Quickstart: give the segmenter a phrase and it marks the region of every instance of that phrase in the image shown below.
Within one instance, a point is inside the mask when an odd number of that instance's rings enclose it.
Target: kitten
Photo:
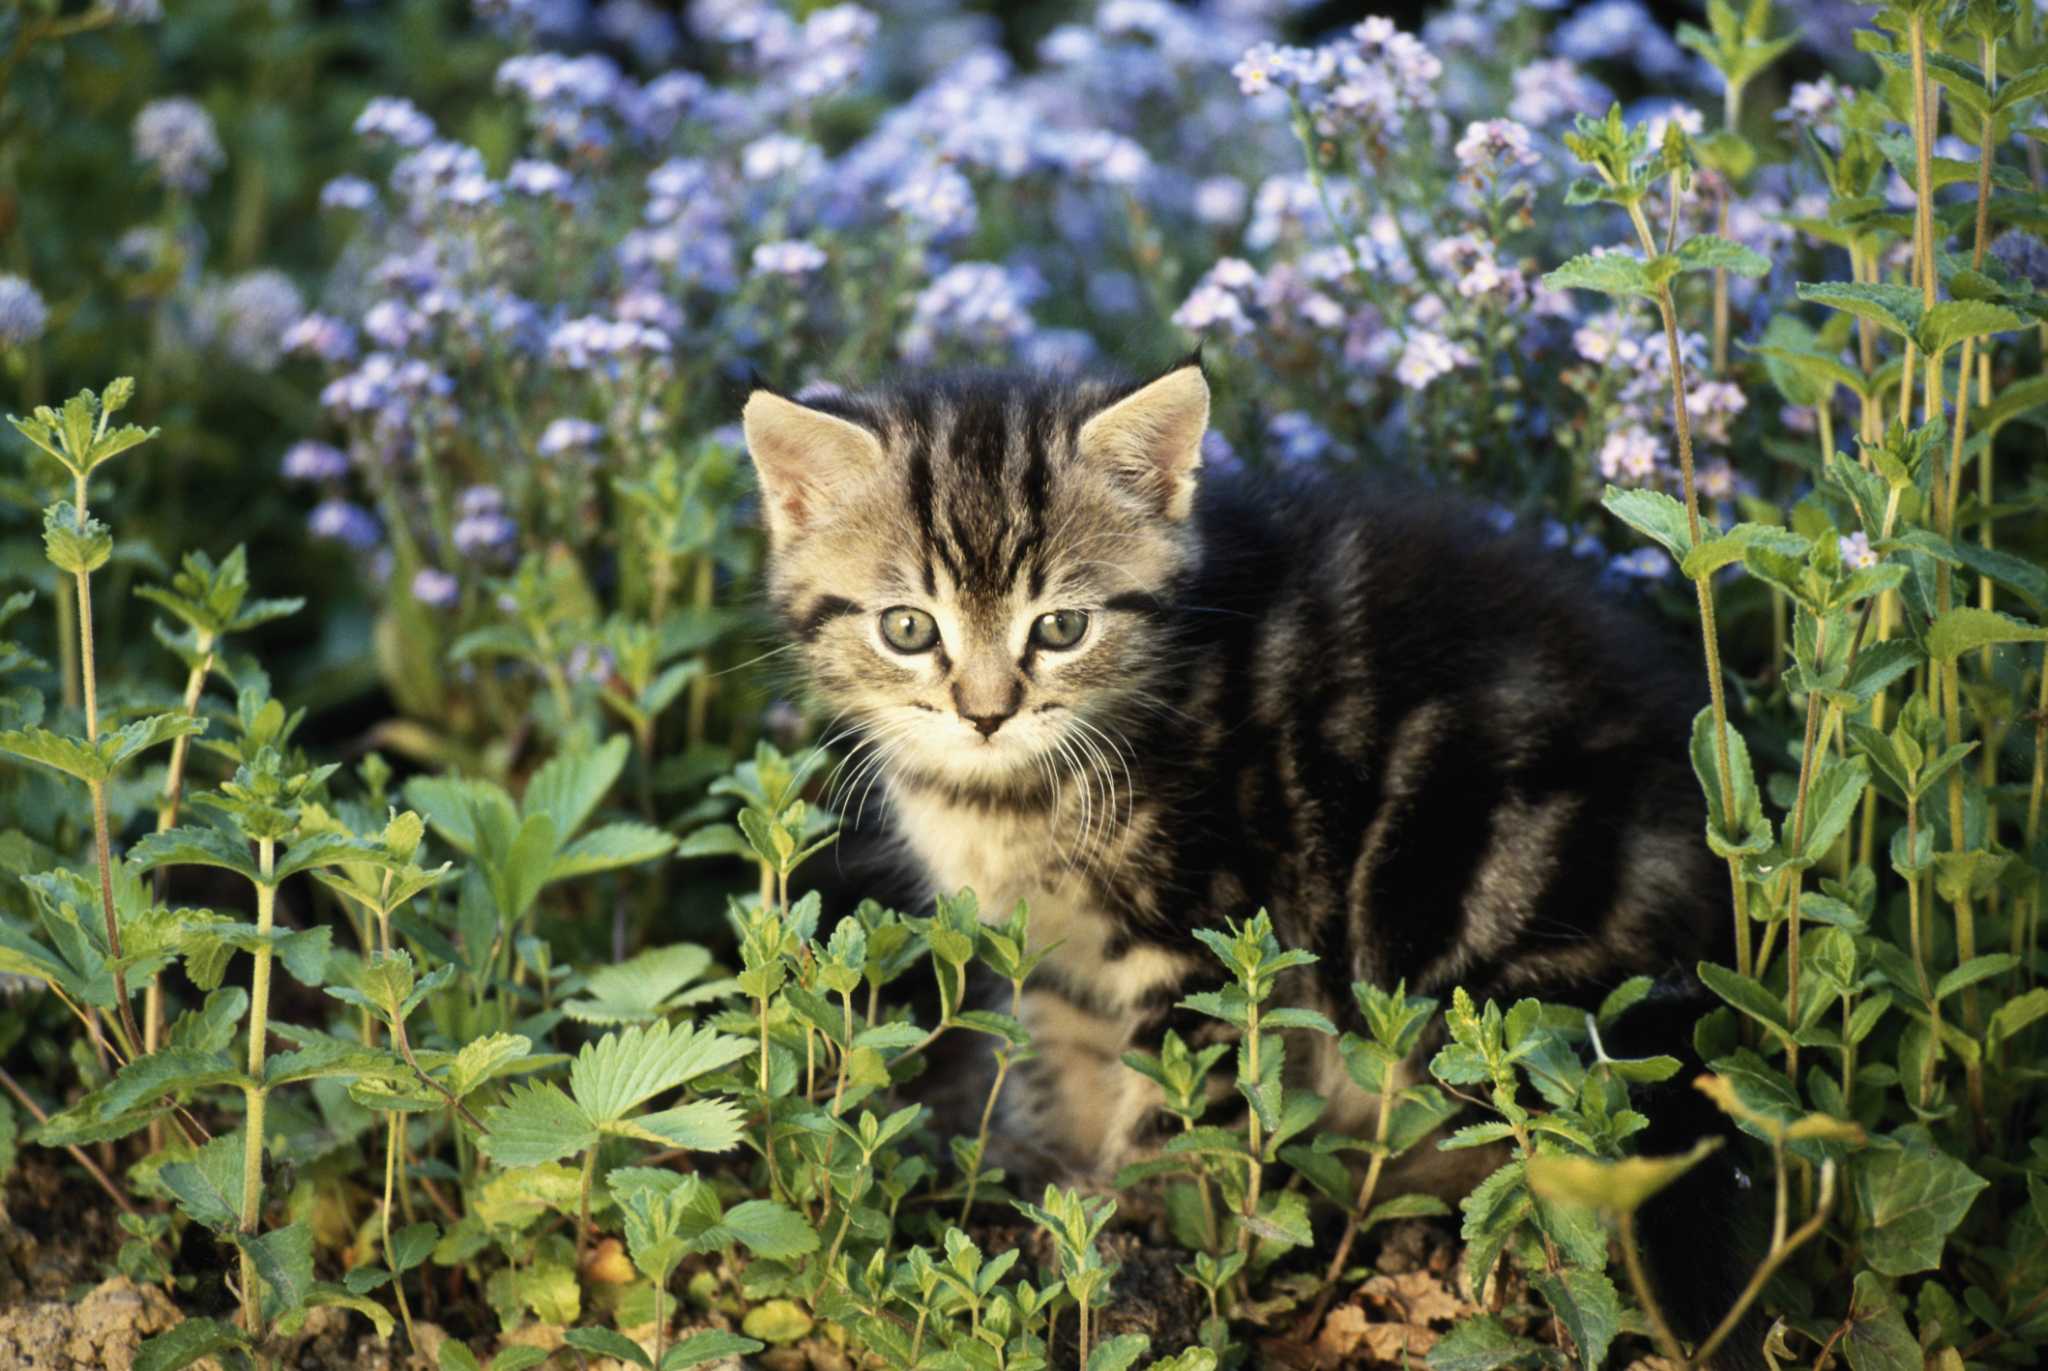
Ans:
[[[1190,931],[1269,909],[1281,942],[1321,956],[1288,993],[1346,1025],[1355,979],[1443,997],[1460,984],[1478,998],[1535,996],[1584,1004],[1636,973],[1682,980],[1727,937],[1727,883],[1703,842],[1704,804],[1686,758],[1700,674],[1573,571],[1436,494],[1342,482],[1201,476],[1210,393],[1193,361],[1142,385],[991,373],[927,378],[800,403],[757,388],[743,411],[770,541],[769,587],[817,694],[870,748],[896,834],[936,891],[972,887],[994,918],[1027,900],[1035,942],[1058,944],[1028,986],[1022,1009],[1039,1057],[1005,1097],[1011,1124],[1048,1142],[1068,1169],[1106,1177],[1152,1142],[1156,1095],[1119,1057],[1129,1047],[1154,1048],[1186,991],[1218,970]],[[1330,1040],[1303,1033],[1289,1047],[1299,1082],[1331,1101],[1323,1127],[1368,1134],[1374,1105],[1347,1077]],[[1456,1191],[1476,1181],[1469,1153],[1411,1153],[1424,1165],[1466,1162],[1463,1174],[1389,1176],[1388,1187]]]

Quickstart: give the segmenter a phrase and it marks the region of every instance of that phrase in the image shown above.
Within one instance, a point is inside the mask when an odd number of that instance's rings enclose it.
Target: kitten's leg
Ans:
[[[1020,1008],[1035,1054],[1012,1073],[1001,1108],[1005,1151],[1020,1148],[1055,1160],[1057,1170],[1072,1179],[1104,1183],[1146,1150],[1161,1097],[1157,1087],[1120,1061],[1127,1046],[1131,1026],[1123,1019],[1097,1014],[1057,994],[1027,989]]]

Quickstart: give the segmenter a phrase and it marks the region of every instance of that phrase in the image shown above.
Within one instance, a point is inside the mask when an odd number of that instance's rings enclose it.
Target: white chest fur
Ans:
[[[1120,917],[1100,902],[1097,883],[1085,875],[1069,821],[1079,816],[995,811],[957,804],[919,792],[902,792],[891,798],[900,832],[938,890],[973,889],[986,921],[1005,920],[1020,900],[1028,905],[1033,948],[1055,947],[1042,969],[1104,1011],[1119,1013],[1133,1008],[1150,992],[1183,979],[1189,963],[1179,954],[1119,937]],[[1085,858],[1094,867],[1117,859],[1116,848],[1129,838],[1122,833],[1095,844]]]

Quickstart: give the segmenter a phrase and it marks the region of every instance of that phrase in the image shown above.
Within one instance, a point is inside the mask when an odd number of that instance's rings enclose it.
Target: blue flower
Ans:
[[[428,143],[435,135],[435,124],[409,100],[397,97],[377,97],[369,101],[354,123],[354,131],[369,140],[386,142],[404,148],[418,148]]]
[[[0,275],[0,347],[24,347],[40,338],[47,324],[48,310],[41,296],[27,280],[17,275]]]
[[[595,450],[602,439],[603,433],[599,425],[587,419],[571,417],[553,419],[543,431],[535,448],[540,456],[552,458],[572,454],[586,454]]]
[[[1606,570],[1611,575],[1627,579],[1653,581],[1667,579],[1674,570],[1671,558],[1661,548],[1646,546],[1616,556],[1609,562]]]
[[[977,203],[972,186],[955,168],[941,164],[927,167],[911,176],[888,195],[885,202],[887,208],[902,214],[937,243],[973,233],[978,221]]]
[[[905,357],[915,363],[929,359],[943,342],[954,341],[976,348],[1007,350],[1033,331],[1034,325],[1024,297],[1011,273],[997,263],[964,261],[949,268],[918,293],[914,301],[911,320],[899,343]]]
[[[281,474],[288,480],[315,482],[336,480],[346,475],[350,464],[347,456],[339,449],[330,444],[314,440],[301,440],[287,449],[280,463]]]
[[[289,355],[313,358],[331,364],[347,361],[355,355],[357,345],[355,332],[343,321],[321,313],[311,313],[300,318],[286,329],[280,341],[281,350]]]
[[[132,131],[136,158],[150,167],[168,187],[192,195],[204,190],[225,159],[212,118],[197,102],[185,97],[171,97],[150,102],[137,114]]]
[[[814,244],[799,240],[783,240],[759,244],[752,250],[752,264],[755,275],[802,277],[823,268],[828,260],[825,252]]]
[[[381,529],[376,520],[368,511],[340,498],[330,498],[317,505],[309,516],[309,530],[316,537],[336,541],[359,551],[374,547],[381,539]]]
[[[410,586],[411,593],[418,602],[433,608],[449,608],[457,603],[460,593],[460,583],[454,575],[436,568],[424,567],[415,573]]]

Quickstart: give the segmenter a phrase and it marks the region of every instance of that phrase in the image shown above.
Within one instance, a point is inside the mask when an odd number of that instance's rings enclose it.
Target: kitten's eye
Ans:
[[[1034,621],[1031,632],[1032,641],[1039,646],[1054,650],[1070,649],[1078,644],[1086,633],[1090,616],[1083,610],[1061,610],[1042,615]]]
[[[908,606],[896,606],[883,611],[879,619],[882,636],[891,648],[906,654],[916,654],[930,651],[939,641],[939,632],[935,619],[928,612]]]

